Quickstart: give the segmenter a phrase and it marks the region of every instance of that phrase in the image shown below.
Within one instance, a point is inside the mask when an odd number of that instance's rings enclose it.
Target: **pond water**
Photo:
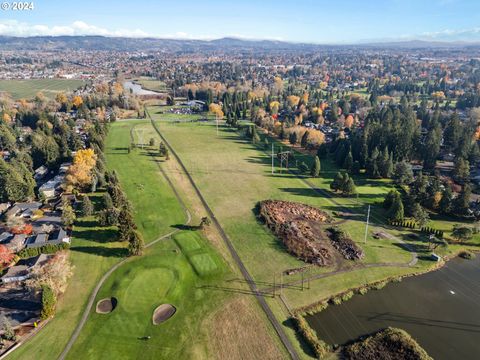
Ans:
[[[161,93],[159,93],[154,91],[143,89],[141,85],[136,83],[134,83],[131,81],[127,81],[123,83],[124,88],[128,91],[130,91],[131,90],[133,94],[138,95],[157,95]]]
[[[307,321],[316,332],[319,338],[330,344],[343,344],[362,335],[368,334],[389,326],[405,329],[434,359],[480,359],[480,254],[475,260],[466,260],[457,258],[450,261],[439,270],[422,275],[405,279],[399,283],[391,283],[381,290],[373,290],[364,295],[356,295],[350,300],[336,306],[332,305],[322,312],[305,317]]]

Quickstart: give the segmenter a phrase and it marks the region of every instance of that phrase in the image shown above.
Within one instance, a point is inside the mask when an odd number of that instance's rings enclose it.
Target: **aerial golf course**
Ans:
[[[296,310],[351,289],[411,274],[425,272],[436,264],[424,254],[423,239],[409,239],[399,230],[385,226],[381,204],[384,196],[393,186],[387,181],[369,180],[360,176],[356,180],[359,196],[354,198],[341,197],[329,191],[329,185],[338,169],[329,159],[322,162],[321,177],[313,179],[280,169],[276,161],[272,175],[270,150],[260,144],[253,144],[236,130],[221,125],[217,133],[216,123],[195,121],[200,116],[164,114],[164,107],[153,106],[148,109],[153,121],[145,120],[118,121],[111,125],[105,150],[108,168],[116,171],[123,188],[133,206],[135,219],[147,245],[144,255],[127,259],[107,277],[96,295],[86,320],[66,355],[66,359],[132,359],[241,358],[260,356],[273,359],[289,357],[273,327],[253,295],[214,226],[199,229],[200,219],[208,214],[188,181],[184,170],[173,155],[168,161],[158,155],[160,133],[179,157],[214,214],[301,359],[314,355],[297,334],[289,320]],[[113,229],[98,229],[95,219],[78,219],[72,246],[72,260],[75,266],[73,281],[60,301],[58,315],[39,333],[9,357],[13,359],[56,358],[61,354],[79,322],[89,295],[104,273],[122,260],[125,253],[124,245],[116,242]],[[285,247],[257,217],[257,203],[269,199],[290,201],[310,205],[328,213],[338,227],[348,232],[353,240],[363,249],[364,257],[358,261],[339,261],[329,267],[311,266],[288,253]],[[152,320],[156,308],[168,305],[176,310],[156,326]],[[98,301],[113,298],[116,306],[104,313],[96,312]],[[370,227],[365,240],[365,217],[368,205],[371,205]],[[435,228],[451,230],[451,223],[433,219]],[[310,156],[298,153],[296,160],[310,162]],[[455,244],[443,251],[445,255],[457,251]],[[67,330],[61,337],[55,331],[59,325]],[[276,148],[287,146],[270,139]],[[384,234],[382,238],[373,238],[374,233]]]

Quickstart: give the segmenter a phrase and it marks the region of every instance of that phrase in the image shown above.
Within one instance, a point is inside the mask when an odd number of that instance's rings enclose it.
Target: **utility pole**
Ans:
[[[367,242],[368,229],[370,213],[370,206],[369,204],[368,208],[366,224],[365,233],[364,243],[366,244]]]
[[[272,176],[274,173],[274,143],[272,143],[272,152],[271,156],[272,160],[271,168]]]
[[[280,288],[280,297],[282,297],[283,293],[283,270],[281,273]]]
[[[275,278],[275,272],[273,275],[273,297],[277,296],[275,294],[276,283]]]

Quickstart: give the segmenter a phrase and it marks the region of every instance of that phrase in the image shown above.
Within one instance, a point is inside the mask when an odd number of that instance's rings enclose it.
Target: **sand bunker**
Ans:
[[[155,309],[153,313],[152,320],[153,324],[156,325],[163,323],[174,315],[176,311],[176,309],[173,305],[169,304],[162,304]]]
[[[96,306],[96,312],[100,314],[107,314],[111,312],[116,308],[117,304],[117,300],[114,296],[110,298],[106,298],[99,301],[98,302]]]

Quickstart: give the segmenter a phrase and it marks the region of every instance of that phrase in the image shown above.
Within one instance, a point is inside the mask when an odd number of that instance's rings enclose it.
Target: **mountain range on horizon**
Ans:
[[[128,51],[193,51],[197,50],[234,49],[293,50],[313,50],[321,48],[339,48],[343,47],[364,48],[445,48],[480,47],[480,42],[454,41],[438,41],[418,40],[366,42],[347,44],[324,44],[289,42],[277,40],[259,39],[258,40],[227,37],[211,40],[177,39],[145,37],[134,38],[130,37],[109,37],[97,35],[80,35],[70,36],[66,35],[56,36],[38,36],[18,37],[1,35],[0,40],[0,47],[4,50],[63,50],[72,49],[95,50]]]

